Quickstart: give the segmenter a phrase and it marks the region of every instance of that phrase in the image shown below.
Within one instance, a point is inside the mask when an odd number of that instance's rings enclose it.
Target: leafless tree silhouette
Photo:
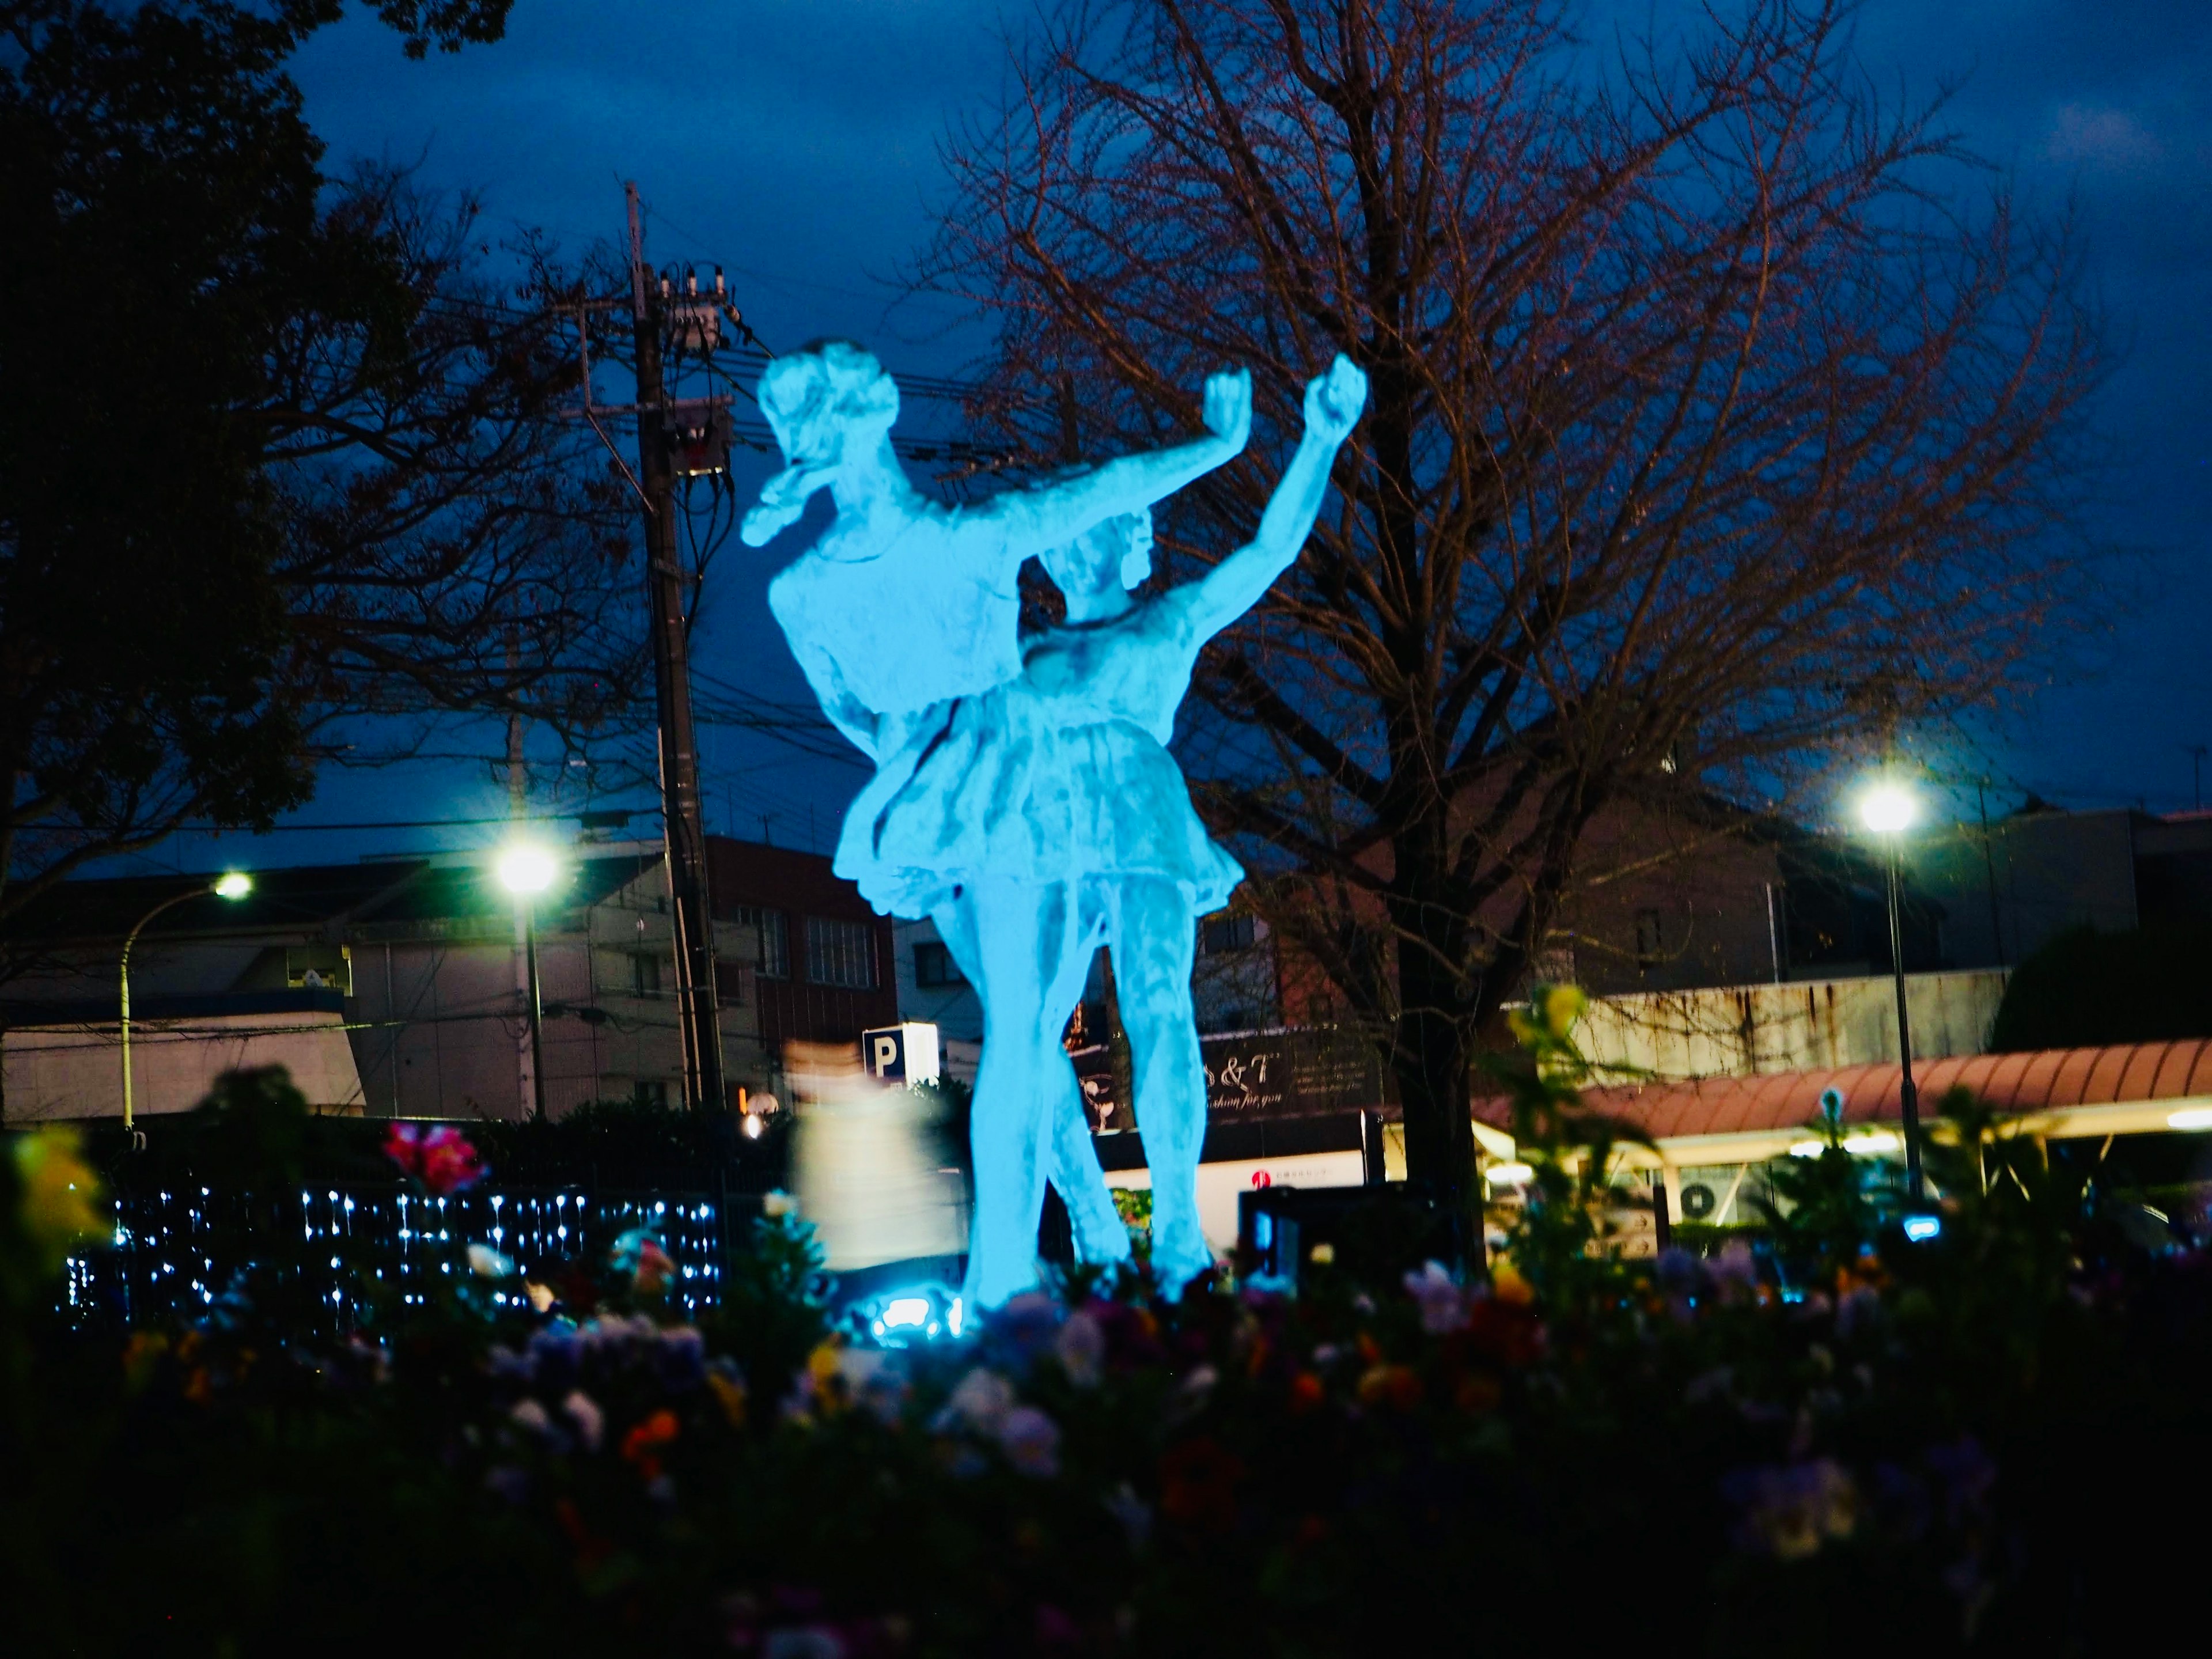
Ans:
[[[1183,750],[1202,808],[1251,865],[1248,898],[1385,1045],[1405,1115],[1411,1174],[1471,1217],[1476,1194],[1468,1105],[1477,1030],[1529,975],[1564,902],[1597,877],[1587,836],[1603,814],[1663,811],[1686,792],[1775,799],[1821,758],[1879,730],[1995,696],[2016,682],[2068,565],[2083,439],[2078,412],[2101,359],[2065,231],[2028,224],[1926,108],[1890,106],[1853,66],[1845,5],[1785,0],[1714,5],[1674,37],[1588,46],[1544,0],[1069,0],[1013,42],[1003,104],[947,141],[953,196],[913,280],[972,300],[999,327],[977,423],[1045,464],[1074,440],[1096,453],[1188,428],[1204,370],[1249,363],[1260,381],[1264,430],[1247,458],[1185,495],[1162,527],[1176,558],[1205,562],[1249,530],[1295,425],[1299,386],[1341,349],[1370,370],[1371,405],[1335,474],[1342,501],[1270,602],[1206,659]]]

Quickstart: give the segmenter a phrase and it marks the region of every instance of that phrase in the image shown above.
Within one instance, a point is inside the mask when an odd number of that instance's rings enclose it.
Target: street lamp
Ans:
[[[550,886],[558,872],[556,859],[547,849],[529,843],[513,843],[500,851],[494,867],[498,880],[516,900],[524,919],[527,981],[527,1018],[531,1048],[533,1121],[543,1121],[546,1115],[542,1059],[542,1005],[535,927],[535,899]]]
[[[131,1051],[131,997],[129,973],[131,952],[139,934],[157,915],[190,899],[212,895],[233,902],[243,899],[253,890],[252,878],[243,872],[226,872],[205,886],[196,886],[167,898],[145,913],[130,930],[121,953],[119,972],[120,1040],[124,1124],[128,1139],[135,1126],[133,1085]]]
[[[1900,1096],[1909,1203],[1918,1206],[1924,1198],[1917,1088],[1913,1075],[1902,937],[1900,856],[1901,837],[1918,817],[1918,804],[1910,789],[1898,781],[1886,780],[1871,786],[1861,798],[1858,810],[1867,828],[1882,840],[1886,856],[1887,905],[1901,1064]]]

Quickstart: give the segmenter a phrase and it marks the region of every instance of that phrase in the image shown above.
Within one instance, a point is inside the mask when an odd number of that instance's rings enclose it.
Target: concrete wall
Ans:
[[[329,1111],[361,1112],[364,1095],[342,1016],[336,1012],[300,1012],[131,1022],[134,1112],[147,1116],[188,1111],[204,1099],[222,1072],[283,1064],[313,1106]],[[120,1047],[117,1030],[110,1026],[15,1027],[4,1033],[5,1120],[9,1122],[121,1115]]]
[[[1595,1000],[1576,1038],[1595,1060],[1671,1078],[1757,1074],[1894,1061],[1899,1058],[1893,981],[1886,975],[1621,995]],[[1908,975],[1906,983],[1915,1056],[1927,1059],[1983,1053],[2008,975],[1995,970]]]

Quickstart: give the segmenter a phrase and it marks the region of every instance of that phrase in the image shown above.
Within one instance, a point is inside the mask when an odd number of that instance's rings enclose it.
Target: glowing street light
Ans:
[[[1887,872],[1887,905],[1901,1064],[1900,1101],[1905,1154],[1908,1201],[1915,1206],[1923,1202],[1924,1192],[1916,1083],[1914,1079],[1902,943],[1900,845],[1904,833],[1918,819],[1918,802],[1911,790],[1899,780],[1885,778],[1872,784],[1859,799],[1861,821],[1883,842]]]
[[[542,1000],[535,928],[535,899],[554,884],[560,866],[553,854],[540,845],[516,842],[502,848],[495,859],[495,873],[501,884],[514,896],[524,919],[527,983],[527,1018],[531,1049],[533,1120],[542,1121],[545,1116],[545,1097],[542,1057]]]
[[[514,843],[500,851],[495,866],[497,880],[512,894],[526,899],[550,888],[556,876],[558,866],[551,852],[532,843]]]
[[[193,886],[155,905],[137,921],[127,934],[119,959],[119,1024],[124,1121],[127,1142],[136,1125],[131,1048],[131,998],[129,973],[131,953],[137,937],[148,924],[167,909],[191,899],[212,895],[234,902],[246,897],[253,890],[252,878],[241,871],[226,872],[204,886]]]
[[[1910,828],[1918,817],[1917,801],[1907,787],[1893,781],[1882,781],[1870,787],[1860,799],[1860,816],[1869,830],[1880,836],[1895,836]]]

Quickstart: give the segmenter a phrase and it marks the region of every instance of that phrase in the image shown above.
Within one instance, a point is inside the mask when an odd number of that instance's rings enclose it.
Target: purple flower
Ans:
[[[1929,1448],[1923,1458],[1944,1498],[1947,1523],[1955,1528],[1969,1519],[1978,1518],[1985,1508],[1987,1496],[1996,1477],[1996,1469],[1974,1437],[1967,1434],[1954,1443]]]
[[[1678,1247],[1671,1247],[1660,1255],[1655,1265],[1655,1278],[1662,1289],[1673,1295],[1686,1295],[1695,1291],[1702,1278],[1702,1265],[1694,1255]]]
[[[1850,1475],[1832,1459],[1825,1458],[1736,1470],[1723,1480],[1723,1493],[1739,1507],[1735,1540],[1740,1549],[1785,1561],[1803,1559],[1817,1553],[1825,1542],[1850,1536],[1856,1524],[1857,1492]]]
[[[706,1357],[702,1334],[695,1327],[685,1325],[664,1328],[659,1331],[655,1352],[656,1366],[663,1385],[672,1390],[686,1390],[698,1387],[705,1378]]]
[[[1706,1269],[1725,1300],[1750,1295],[1755,1291],[1759,1279],[1758,1264],[1748,1244],[1741,1239],[1732,1239],[1724,1247],[1720,1255],[1706,1262]]]
[[[1054,1353],[1062,1370],[1071,1382],[1080,1388],[1094,1387],[1101,1379],[1107,1346],[1105,1328],[1090,1312],[1079,1310],[1071,1315],[1060,1328],[1054,1341]]]
[[[1432,1335],[1441,1335],[1466,1328],[1470,1322],[1467,1294],[1440,1262],[1430,1260],[1420,1272],[1406,1273],[1401,1283],[1419,1306],[1423,1329]]]
[[[556,1388],[573,1382],[580,1373],[582,1344],[575,1326],[563,1319],[533,1332],[526,1351],[528,1374],[544,1387]]]
[[[1847,1340],[1862,1329],[1872,1329],[1877,1327],[1883,1313],[1883,1306],[1878,1292],[1869,1287],[1861,1286],[1853,1290],[1841,1299],[1836,1310],[1835,1327],[1838,1338]]]
[[[1029,1292],[1012,1298],[985,1319],[986,1339],[1001,1351],[1011,1350],[1012,1357],[1024,1367],[1055,1340],[1063,1316],[1063,1309],[1053,1297],[1041,1292]]]
[[[1006,1413],[999,1425],[997,1439],[1009,1462],[1018,1472],[1033,1478],[1048,1478],[1059,1473],[1060,1428],[1044,1412],[1034,1407],[1018,1406]]]

